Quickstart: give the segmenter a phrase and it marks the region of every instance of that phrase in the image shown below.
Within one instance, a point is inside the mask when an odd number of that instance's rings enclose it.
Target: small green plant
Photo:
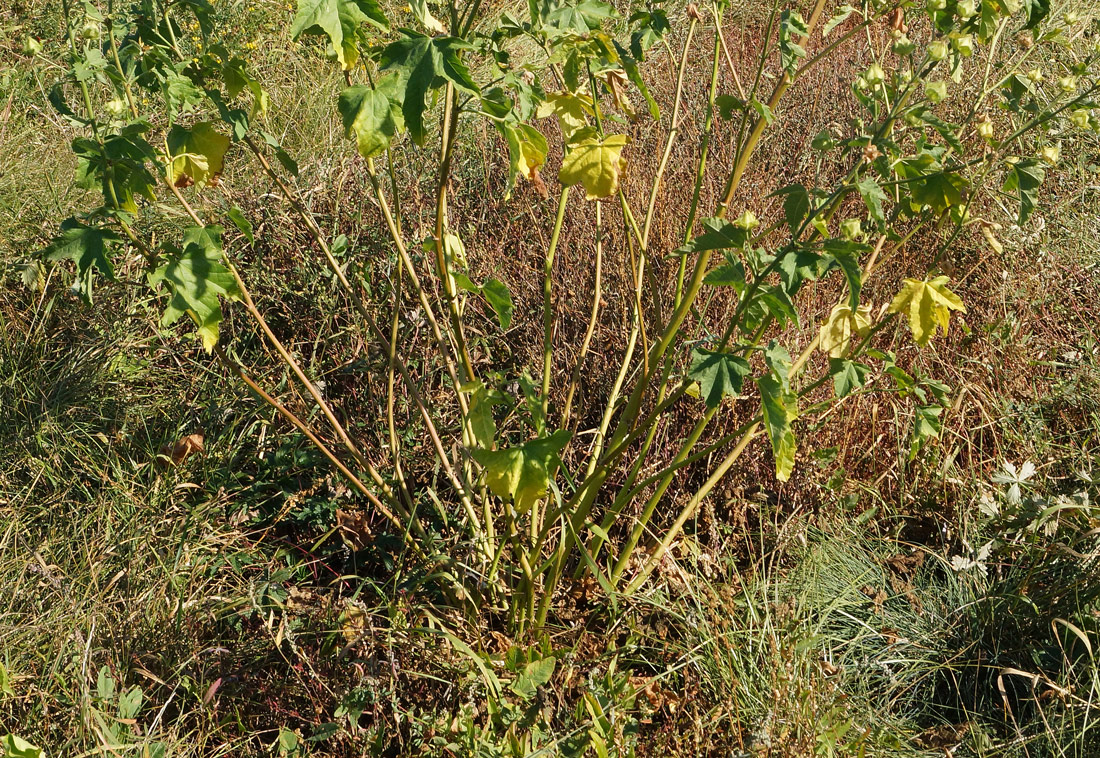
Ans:
[[[1057,157],[1042,135],[1054,123],[1095,130],[1095,54],[1075,61],[1055,83],[1026,71],[1030,59],[1079,30],[1081,19],[1052,21],[1044,2],[933,0],[923,6],[866,0],[828,19],[824,0],[802,13],[776,7],[768,14],[753,78],[726,91],[723,20],[728,4],[690,5],[682,17],[654,3],[624,16],[602,0],[530,2],[521,18],[492,14],[481,2],[411,3],[409,26],[398,26],[375,0],[299,0],[288,31],[304,45],[319,42],[345,79],[333,111],[362,162],[397,260],[396,279],[386,294],[393,317],[367,297],[368,260],[324,228],[295,187],[298,164],[266,127],[273,105],[250,62],[220,41],[215,9],[206,1],[73,4],[66,0],[67,72],[49,96],[56,110],[86,134],[73,141],[78,183],[97,203],[64,221],[45,258],[72,261],[74,291],[90,303],[100,282],[138,271],[164,301],[163,326],[189,319],[204,349],[305,436],[434,573],[451,602],[471,614],[504,606],[510,632],[522,637],[546,625],[563,579],[592,580],[612,602],[641,588],[707,498],[758,437],[770,443],[776,479],[786,481],[797,467],[799,419],[863,393],[892,392],[915,399],[910,458],[938,435],[950,388],[899,366],[890,348],[899,314],[919,347],[927,346],[965,307],[945,274],[910,271],[891,300],[874,305],[864,297],[869,281],[919,234],[936,241],[938,263],[967,227],[977,226],[995,247],[994,224],[975,215],[989,192],[1012,199],[1016,224],[1026,225]],[[256,224],[212,194],[226,166],[249,155],[269,177],[349,305],[346,317],[385,358],[385,465],[371,452],[271,328],[235,263],[236,247],[255,240]],[[498,360],[517,317],[511,293],[497,277],[474,283],[463,219],[454,213],[451,178],[466,135],[482,124],[499,134],[510,202],[551,225],[543,260],[540,360],[523,367]],[[776,209],[746,208],[741,198],[760,142],[779,118],[787,91],[864,36],[871,65],[850,83],[859,117],[812,140],[811,155],[843,168],[815,184],[775,187]],[[608,235],[614,226],[634,282],[616,380],[600,398],[598,420],[582,446],[576,396],[604,306],[600,284]],[[569,352],[555,345],[556,263],[566,218],[593,210],[589,241],[595,283],[585,337]],[[693,154],[695,182],[686,208],[661,209],[662,182],[681,135],[686,64],[703,34],[710,57],[702,140]],[[317,408],[316,419],[303,419],[255,381],[222,331],[224,308],[242,309]],[[412,149],[431,156],[433,195],[426,239],[416,239],[392,158]],[[642,119],[659,123],[665,148],[644,195],[624,187],[632,152],[625,125]],[[675,24],[685,26],[672,107],[659,108],[643,77],[647,57]],[[414,426],[421,432],[447,491],[432,492],[433,515],[406,475],[410,445],[398,430]],[[405,355],[401,338],[406,299],[414,303],[434,346],[430,354]],[[835,281],[840,295],[827,314],[811,313],[799,294],[809,283]],[[664,499],[674,481],[703,460],[710,470],[675,504]],[[679,225],[678,245],[661,250],[651,235],[658,215]],[[799,346],[783,338],[786,326],[822,323],[815,337]],[[715,171],[724,175],[717,205],[706,208],[701,188]],[[728,170],[711,160],[710,146],[731,139],[735,156]],[[441,532],[470,547],[462,556],[433,549]],[[594,724],[614,729],[599,699],[585,703]],[[1017,33],[1032,41],[1008,57],[1002,40]],[[714,436],[715,419],[730,417],[739,406],[732,432]],[[660,259],[672,259],[675,277],[657,282]],[[886,21],[893,34],[879,42],[868,31]],[[499,701],[498,719],[520,706]],[[922,30],[919,43],[906,36],[909,23]],[[681,428],[685,406],[695,421]],[[486,307],[495,321],[476,320]]]

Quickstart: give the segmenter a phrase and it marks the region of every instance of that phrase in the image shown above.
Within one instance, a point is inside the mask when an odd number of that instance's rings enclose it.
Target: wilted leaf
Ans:
[[[852,335],[865,336],[871,327],[871,304],[862,305],[854,312],[848,302],[834,306],[828,318],[819,331],[819,349],[833,358],[841,358],[847,353]]]
[[[547,437],[531,440],[519,446],[500,450],[470,450],[471,454],[486,470],[486,483],[492,492],[499,497],[512,499],[518,512],[524,513],[547,492],[550,481],[560,464],[560,452],[571,439],[572,433],[566,430],[560,430]]]
[[[336,509],[336,522],[342,539],[354,550],[362,550],[371,543],[373,536],[366,514],[358,511],[354,512]]]
[[[167,138],[169,153],[168,180],[178,187],[186,187],[193,184],[200,189],[209,183],[215,185],[223,170],[224,155],[230,144],[230,138],[217,132],[212,123],[202,122],[194,125],[189,131],[177,125],[172,128]]]
[[[915,341],[921,346],[925,346],[941,327],[945,335],[949,327],[950,310],[965,312],[965,308],[960,298],[946,288],[947,276],[940,276],[930,280],[921,280],[905,279],[901,290],[895,297],[887,310],[891,313],[908,312],[909,324]]]
[[[178,465],[194,454],[204,452],[204,435],[201,431],[185,436],[173,443],[163,445],[158,452],[158,462],[164,465]]]

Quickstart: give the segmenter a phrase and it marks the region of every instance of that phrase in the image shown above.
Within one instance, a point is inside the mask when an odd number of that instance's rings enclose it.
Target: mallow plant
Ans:
[[[474,614],[486,603],[505,610],[510,631],[525,635],[552,620],[555,592],[567,576],[583,579],[613,601],[640,589],[715,487],[737,467],[753,439],[767,439],[780,482],[797,466],[799,420],[855,394],[888,391],[913,400],[912,455],[938,434],[950,387],[899,367],[889,341],[906,333],[923,348],[966,309],[944,273],[911,270],[888,302],[870,303],[863,292],[879,266],[916,238],[938,245],[938,259],[972,226],[998,250],[997,225],[976,213],[990,192],[1011,199],[1014,224],[1028,223],[1046,176],[1060,161],[1050,130],[1097,130],[1095,56],[1067,57],[1058,76],[1038,71],[1049,50],[1086,34],[1088,20],[1052,13],[1049,0],[856,0],[838,10],[825,0],[765,8],[755,39],[756,63],[746,75],[733,69],[723,31],[728,2],[617,7],[600,0],[531,0],[516,13],[500,13],[477,0],[415,1],[391,12],[372,0],[298,0],[286,23],[295,41],[328,50],[313,65],[339,68],[344,82],[330,100],[384,222],[388,249],[351,250],[316,219],[297,189],[295,160],[268,129],[270,97],[246,53],[229,51],[210,0],[63,1],[68,53],[49,102],[75,129],[76,180],[95,204],[73,209],[42,255],[73,270],[72,291],[87,301],[118,278],[118,260],[139,258],[142,281],[162,298],[164,325],[188,324],[204,350],[315,445],[371,512],[390,523],[456,606]],[[348,306],[347,320],[384,356],[384,446],[367,447],[265,320],[260,301],[236,262],[257,230],[241,210],[218,199],[217,181],[227,162],[251,162],[268,177]],[[460,153],[488,125],[511,202],[545,221],[540,355],[528,366],[488,367],[471,350],[471,313],[491,313],[502,333],[517,315],[509,289],[496,277],[476,282],[450,187]],[[745,204],[757,149],[778,120],[801,118],[783,108],[787,92],[849,58],[854,48],[871,63],[849,83],[857,118],[813,138],[810,150],[838,170],[818,173],[815,183],[774,186],[771,214]],[[589,219],[591,234],[570,236],[594,270],[584,339],[565,353],[554,347],[559,250],[571,216]],[[248,317],[317,411],[295,414],[243,364],[222,321],[227,308]],[[687,70],[701,49],[706,55],[702,139],[675,154],[690,155],[694,183],[681,208],[661,203],[669,160],[682,141]],[[599,326],[622,330],[615,381],[601,391],[599,421],[580,445],[577,391]],[[426,240],[401,213],[412,201],[392,157],[413,147],[431,160],[432,213]],[[633,270],[628,320],[607,320],[600,282],[612,230]],[[429,507],[406,475],[405,425],[423,435],[441,477]],[[642,178],[632,168],[630,121],[649,122],[664,147]],[[363,281],[379,254],[398,261],[388,308]],[[674,63],[675,95],[659,103],[644,80],[658,53]],[[402,302],[412,302],[431,337],[427,356],[405,345]],[[840,295],[826,314],[809,312],[798,294],[808,283],[829,281]],[[657,217],[681,229],[674,250],[652,242]],[[808,344],[784,342],[785,326],[818,323]],[[422,366],[437,366],[444,390],[427,392]],[[710,208],[701,190],[713,175],[722,190]],[[718,143],[732,146],[732,159],[715,159]],[[163,218],[186,219],[165,236]],[[705,476],[681,479],[706,461]]]

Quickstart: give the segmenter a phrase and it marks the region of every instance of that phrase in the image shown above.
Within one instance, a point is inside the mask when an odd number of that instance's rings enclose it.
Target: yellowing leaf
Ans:
[[[470,450],[471,454],[485,469],[487,486],[498,497],[512,499],[518,512],[525,512],[546,493],[551,479],[560,464],[560,453],[573,435],[567,430],[560,430],[549,436],[531,440],[519,446],[500,450]]]
[[[908,312],[909,324],[915,341],[921,346],[925,346],[941,327],[945,335],[948,331],[950,310],[954,310],[962,312],[966,310],[960,298],[945,286],[948,280],[948,276],[940,276],[930,280],[905,279],[901,290],[895,297],[887,310],[891,313]]]
[[[217,132],[211,123],[203,122],[197,124],[189,130],[174,125],[167,138],[170,161],[168,167],[168,178],[176,187],[186,187],[193,184],[200,189],[207,184],[216,184],[223,170],[224,155],[230,144],[230,138]]]
[[[588,125],[587,116],[593,114],[591,98],[583,95],[576,95],[566,92],[547,94],[546,98],[538,107],[536,114],[539,119],[554,116],[558,118],[564,140],[568,141],[574,133]]]
[[[853,332],[861,337],[866,335],[871,325],[871,304],[862,305],[853,313],[849,303],[845,302],[834,307],[825,323],[820,329],[818,346],[821,351],[826,353],[832,358],[841,358],[847,353]]]
[[[564,186],[583,184],[587,200],[609,197],[618,190],[620,176],[627,162],[621,155],[621,151],[629,142],[629,138],[623,135],[613,135],[601,140],[597,137],[591,137],[574,144],[564,160],[558,177]]]

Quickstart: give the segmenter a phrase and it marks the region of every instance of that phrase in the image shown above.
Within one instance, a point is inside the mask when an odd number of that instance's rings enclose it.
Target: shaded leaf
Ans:
[[[218,340],[222,312],[219,297],[237,301],[242,297],[236,280],[222,260],[221,226],[189,227],[184,233],[182,251],[170,252],[170,261],[149,275],[150,284],[165,282],[172,294],[161,323],[169,326],[185,314],[189,315],[198,327],[198,334],[207,352],[211,352]]]
[[[108,255],[110,246],[118,243],[122,240],[113,232],[105,228],[88,226],[70,218],[61,224],[61,233],[42,253],[50,260],[72,259],[76,264],[76,274],[71,288],[88,303],[92,303],[92,277],[96,271],[109,280],[114,280],[114,267]]]
[[[1045,170],[1041,162],[1034,158],[1027,158],[1011,163],[1003,185],[1003,191],[1017,194],[1020,201],[1020,208],[1017,222],[1021,227],[1027,222],[1038,203],[1038,190],[1045,178]]]
[[[513,301],[509,290],[506,285],[497,279],[491,278],[482,285],[481,292],[497,317],[502,330],[507,330],[510,326],[514,309]]]
[[[692,358],[687,377],[699,383],[700,395],[710,408],[716,408],[726,396],[737,396],[742,389],[744,377],[751,373],[751,367],[745,359],[731,354],[696,348],[692,350]]]

